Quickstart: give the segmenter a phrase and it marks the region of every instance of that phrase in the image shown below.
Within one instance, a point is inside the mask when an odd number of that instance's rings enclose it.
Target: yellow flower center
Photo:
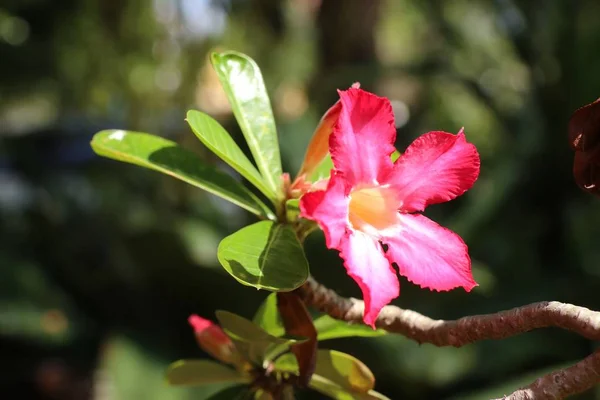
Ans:
[[[353,228],[364,231],[365,229],[372,230],[369,225],[377,230],[381,230],[397,224],[398,205],[395,197],[393,191],[385,187],[373,187],[355,190],[350,194],[349,213],[349,220]]]

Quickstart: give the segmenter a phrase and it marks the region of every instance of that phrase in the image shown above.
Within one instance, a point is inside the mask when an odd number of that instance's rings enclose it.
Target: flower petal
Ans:
[[[351,184],[364,183],[373,183],[388,175],[393,165],[389,157],[395,150],[394,143],[396,134],[392,109],[389,100],[356,88],[352,88],[346,91],[339,91],[342,108],[339,118],[330,137],[329,148],[335,168],[346,176]]]
[[[324,232],[326,240],[326,244],[328,248],[337,248],[348,226],[349,199],[347,192],[344,178],[334,172],[330,179],[326,190],[315,191],[304,194],[300,199],[299,207],[301,217],[316,221]]]
[[[462,129],[457,135],[445,132],[437,131],[426,133],[415,140],[395,163],[393,172],[382,183],[389,183],[397,192],[398,197],[402,200],[401,211],[408,212],[423,211],[426,206],[451,200],[459,196],[472,187],[479,174],[480,166],[480,160],[479,155],[474,145],[467,142]]]
[[[399,282],[395,271],[387,259],[379,242],[370,236],[358,231],[353,231],[341,240],[339,249],[348,273],[357,283],[362,290],[365,306],[363,319],[366,324],[375,328],[375,321],[382,308],[399,295]]]
[[[458,287],[463,287],[468,292],[477,285],[473,278],[471,270],[471,262],[466,245],[460,236],[448,229],[441,226],[421,214],[399,214],[400,228],[393,234],[384,234],[381,240],[389,246],[386,255],[390,261],[398,264],[400,274],[422,287],[440,291],[449,290]]]

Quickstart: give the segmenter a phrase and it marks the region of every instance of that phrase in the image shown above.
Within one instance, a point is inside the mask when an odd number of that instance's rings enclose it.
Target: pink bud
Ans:
[[[215,324],[211,321],[203,318],[197,315],[191,315],[187,320],[194,330],[197,342],[202,349],[220,361],[231,364],[236,362],[237,351],[232,341],[219,326]]]
[[[329,137],[338,118],[341,110],[341,104],[339,100],[324,114],[319,123],[308,146],[303,163],[298,174],[298,178],[309,177],[315,169],[327,155],[329,152]]]

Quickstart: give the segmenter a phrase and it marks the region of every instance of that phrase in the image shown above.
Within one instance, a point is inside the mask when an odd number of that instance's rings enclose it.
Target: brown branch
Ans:
[[[600,340],[600,313],[583,307],[557,302],[540,302],[492,314],[470,316],[451,321],[435,320],[414,311],[392,306],[385,306],[376,320],[376,326],[389,332],[401,334],[420,343],[428,343],[438,346],[450,346],[459,347],[478,341],[488,339],[502,339],[543,327],[557,327],[575,332],[586,338],[593,340]],[[600,350],[572,366],[546,375],[525,387],[503,398],[509,400],[539,400],[543,399],[556,400],[587,390],[600,382]],[[364,302],[358,299],[342,297],[317,282],[311,277],[297,292],[306,304],[328,314],[332,317],[351,323],[363,323]]]

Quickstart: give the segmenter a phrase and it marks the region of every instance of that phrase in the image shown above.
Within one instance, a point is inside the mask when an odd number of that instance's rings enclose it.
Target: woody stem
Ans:
[[[557,302],[539,302],[491,314],[469,316],[454,320],[435,320],[417,312],[390,305],[383,308],[374,325],[391,333],[401,334],[420,343],[428,343],[438,346],[450,346],[459,347],[485,339],[503,339],[540,328],[557,327],[572,331],[590,340],[600,340],[600,313],[583,307]],[[529,385],[517,390],[502,399],[513,400],[522,400],[561,399],[586,390],[600,382],[600,349],[573,366],[544,375]],[[352,323],[363,323],[364,302],[358,299],[342,297],[310,277],[305,284],[296,291],[306,304],[337,319]]]

